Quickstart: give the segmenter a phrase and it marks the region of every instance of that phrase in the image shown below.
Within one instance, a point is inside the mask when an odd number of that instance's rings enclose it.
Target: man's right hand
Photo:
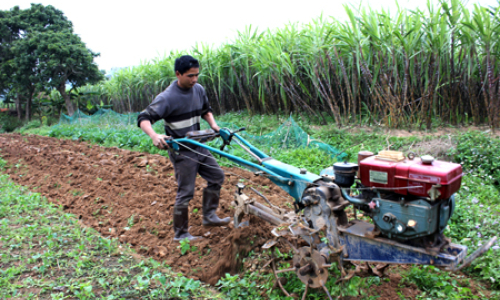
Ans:
[[[140,123],[140,128],[152,139],[153,143],[157,148],[162,149],[168,149],[168,145],[165,140],[166,139],[170,138],[170,136],[165,135],[161,134],[157,134],[153,129],[150,121],[148,120],[142,120]]]
[[[158,148],[161,149],[168,149],[169,147],[165,140],[169,138],[170,138],[170,136],[159,134],[158,134],[152,137],[153,144]]]

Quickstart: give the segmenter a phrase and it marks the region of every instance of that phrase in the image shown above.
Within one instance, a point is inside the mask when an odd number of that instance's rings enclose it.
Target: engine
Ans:
[[[455,205],[454,194],[460,189],[462,174],[462,167],[458,164],[436,160],[432,157],[427,155],[420,157],[411,154],[406,157],[401,152],[393,151],[381,151],[376,155],[366,151],[358,153],[358,164],[340,162],[333,165],[334,181],[341,189],[342,196],[357,208],[363,211],[371,217],[380,234],[386,237],[425,247],[440,247],[446,241],[442,233],[452,215]],[[322,172],[323,176],[329,173],[327,169]],[[350,193],[356,191],[356,196]],[[355,189],[351,189],[354,183]]]

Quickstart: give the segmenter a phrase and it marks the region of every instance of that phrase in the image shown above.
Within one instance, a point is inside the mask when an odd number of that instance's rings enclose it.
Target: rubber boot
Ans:
[[[196,236],[192,236],[188,231],[189,216],[188,215],[188,206],[174,206],[173,226],[175,234],[174,242],[178,242],[186,238],[190,241],[194,241],[201,240],[203,237]]]
[[[203,199],[202,203],[203,215],[203,223],[202,221],[203,226],[222,226],[227,225],[232,220],[228,217],[221,219],[216,215],[216,211],[219,205],[220,194],[220,190],[213,190],[205,188],[203,192]]]

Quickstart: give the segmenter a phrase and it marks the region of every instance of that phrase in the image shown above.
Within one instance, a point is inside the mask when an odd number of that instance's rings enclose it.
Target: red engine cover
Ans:
[[[424,197],[429,197],[428,191],[435,185],[440,184],[441,188],[438,188],[440,195],[437,199],[446,199],[459,190],[461,184],[462,172],[462,168],[460,164],[453,163],[435,160],[429,164],[423,164],[420,158],[416,158],[412,160],[407,159],[397,162],[378,159],[375,155],[362,160],[360,163],[360,178],[363,185],[367,187],[402,188],[405,189],[395,189],[394,192],[403,195],[412,195]],[[412,187],[422,186],[419,188],[406,188]]]

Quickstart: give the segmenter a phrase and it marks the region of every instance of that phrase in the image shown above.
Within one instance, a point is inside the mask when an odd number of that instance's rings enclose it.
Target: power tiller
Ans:
[[[234,228],[245,225],[242,220],[245,215],[254,215],[274,225],[273,234],[275,238],[263,245],[264,250],[277,246],[280,240],[289,245],[294,253],[292,268],[277,270],[275,257],[266,265],[270,265],[279,285],[285,294],[289,296],[278,277],[281,273],[294,272],[305,285],[304,298],[309,288],[323,288],[331,300],[330,295],[325,286],[328,276],[328,269],[335,261],[343,276],[338,280],[348,280],[362,269],[367,269],[380,276],[389,264],[410,264],[433,265],[453,272],[460,270],[489,249],[496,241],[496,236],[466,258],[467,247],[452,243],[443,233],[456,207],[454,194],[459,190],[463,174],[461,165],[437,160],[428,155],[417,157],[413,152],[405,156],[400,151],[381,151],[377,154],[366,151],[358,152],[358,163],[338,162],[327,168],[318,175],[276,160],[256,148],[238,134],[245,127],[233,132],[222,128],[218,134],[211,130],[189,132],[185,138],[166,140],[173,152],[194,145],[205,148],[253,171],[256,175],[265,176],[294,198],[295,211],[288,211],[274,205],[262,194],[253,189],[268,205],[263,204],[245,194],[245,184],[238,183],[233,204],[235,208]],[[224,147],[234,142],[251,155],[257,162],[251,162],[223,151]],[[217,137],[222,137],[223,146],[219,149],[202,144]],[[349,220],[345,209],[351,205],[355,216]],[[357,267],[346,272],[344,268],[348,262]],[[357,210],[361,211],[364,219],[373,221],[369,222],[357,218]]]

